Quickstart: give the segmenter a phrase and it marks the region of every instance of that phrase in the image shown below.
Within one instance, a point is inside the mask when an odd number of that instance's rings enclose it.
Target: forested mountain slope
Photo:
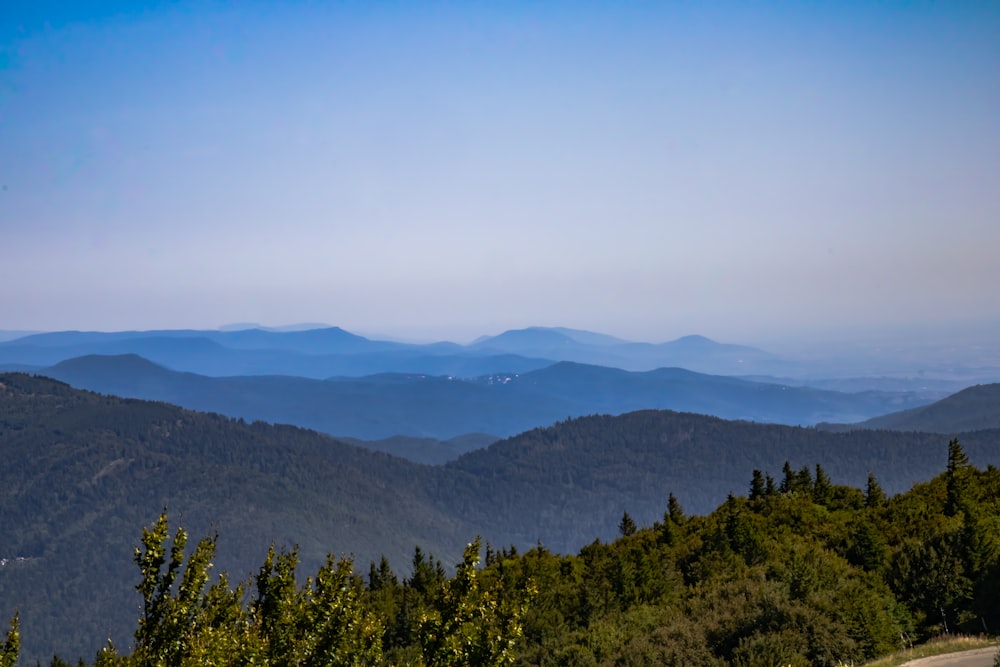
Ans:
[[[954,434],[986,429],[1000,429],[1000,384],[994,383],[969,387],[943,399],[928,405],[888,414],[854,424],[827,424],[822,427],[831,430],[874,429],[886,429],[902,431],[918,431],[931,433]]]
[[[167,405],[80,392],[50,380],[19,375],[0,375],[0,557],[9,561],[0,571],[0,614],[10,615],[19,607],[26,627],[24,641],[29,653],[42,648],[74,653],[95,650],[102,632],[123,640],[121,629],[133,624],[137,611],[127,591],[108,586],[110,580],[129,577],[137,527],[166,507],[199,535],[226,525],[226,537],[219,545],[219,563],[241,579],[259,566],[269,543],[300,545],[303,561],[314,568],[330,550],[376,559],[383,552],[396,562],[406,559],[416,543],[452,561],[475,528],[440,509],[430,496],[442,471],[340,443],[326,436],[296,428],[244,423],[216,415],[189,412]]]
[[[0,571],[0,619],[20,607],[30,656],[54,650],[74,656],[95,650],[109,630],[117,640],[132,626],[137,611],[129,592],[108,582],[128,580],[137,526],[146,525],[165,507],[196,535],[220,530],[218,566],[241,578],[258,568],[268,543],[299,544],[305,570],[315,570],[327,552],[355,554],[362,565],[384,553],[403,572],[415,545],[453,564],[467,541],[477,534],[496,547],[513,544],[521,551],[539,541],[558,552],[572,552],[595,539],[615,536],[624,510],[642,526],[660,517],[673,491],[693,513],[707,513],[731,492],[745,489],[748,469],[780,470],[786,459],[796,468],[820,462],[835,482],[860,485],[873,470],[890,493],[931,477],[943,466],[942,436],[880,432],[823,433],[810,429],[732,422],[697,415],[649,411],[614,417],[582,417],[502,441],[445,466],[423,466],[345,444],[313,432],[186,411],[172,406],[78,391],[56,381],[19,374],[2,374],[0,384],[0,557],[9,561]],[[1000,433],[985,431],[969,435],[962,443],[976,465],[1000,464]]]

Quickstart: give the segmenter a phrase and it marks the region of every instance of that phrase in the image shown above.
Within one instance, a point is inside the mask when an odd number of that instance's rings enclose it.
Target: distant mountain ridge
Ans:
[[[931,404],[875,417],[855,424],[821,424],[821,428],[838,431],[864,429],[879,429],[947,434],[956,434],[987,429],[1000,429],[1000,384],[995,383],[970,387]]]
[[[926,403],[925,399],[905,393],[846,393],[752,382],[731,377],[707,375],[673,367],[639,373],[566,361],[523,373],[492,374],[469,379],[409,373],[385,373],[361,377],[341,377],[322,380],[289,376],[248,376],[212,377],[173,371],[136,355],[87,355],[35,371],[83,389],[129,397],[170,402],[191,409],[215,412],[232,417],[302,426],[338,436],[378,440],[400,435],[445,440],[469,433],[485,433],[506,437],[566,418],[597,414],[617,414],[644,409],[669,409],[758,422],[810,425],[820,422],[856,420]]]
[[[317,328],[246,328],[240,326],[218,330],[171,330],[96,332],[63,331],[28,335],[0,342],[0,370],[42,370],[66,360],[89,355],[138,354],[168,369],[213,377],[281,375],[315,379],[364,377],[387,372],[470,379],[493,374],[524,374],[563,361],[641,372],[665,368],[681,368],[710,375],[732,376],[774,384],[851,392],[874,391],[914,394],[929,402],[972,384],[1000,381],[1000,368],[984,357],[981,366],[958,365],[940,356],[930,365],[907,358],[894,360],[876,348],[847,359],[822,354],[810,360],[785,357],[753,347],[718,342],[697,334],[662,343],[633,342],[604,334],[563,327],[532,327],[510,330],[466,344],[445,341],[419,344],[369,338],[332,326]],[[839,415],[838,419],[860,419],[866,415]]]
[[[563,328],[534,327],[525,329],[507,331],[497,336],[480,339],[473,344],[474,348],[495,353],[529,354],[565,361],[608,366],[629,370],[651,370],[662,367],[680,367],[716,374],[739,374],[751,372],[755,368],[781,363],[775,356],[756,348],[718,343],[700,335],[686,336],[669,342],[656,344],[631,342],[600,334]]]
[[[509,331],[464,345],[448,342],[417,344],[372,340],[346,331],[336,326],[318,329],[290,330],[239,328],[220,330],[170,330],[103,332],[66,331],[35,334],[0,343],[0,364],[49,366],[70,358],[94,354],[139,354],[171,369],[208,375],[279,374],[318,378],[336,375],[357,376],[396,371],[468,377],[496,372],[521,372],[537,369],[560,360],[640,371],[670,366],[684,367],[701,372],[731,374],[771,370],[781,362],[772,355],[754,348],[717,343],[701,336],[689,336],[667,343],[655,344],[630,342],[608,335],[574,329],[536,327]]]

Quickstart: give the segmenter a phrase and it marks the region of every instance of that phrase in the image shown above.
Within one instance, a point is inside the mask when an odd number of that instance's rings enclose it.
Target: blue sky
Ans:
[[[730,342],[960,331],[1000,320],[1000,3],[722,2],[607,3],[13,2],[0,16],[0,329],[210,328],[232,322],[322,322],[400,337],[465,339],[527,325],[569,326],[657,342],[696,332]]]

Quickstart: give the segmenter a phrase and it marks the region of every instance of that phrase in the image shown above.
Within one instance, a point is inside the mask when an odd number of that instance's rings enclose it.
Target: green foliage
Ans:
[[[677,525],[680,526],[684,524],[686,520],[686,516],[681,504],[674,494],[672,492],[668,494],[668,500],[667,515],[672,522]]]
[[[945,512],[948,516],[954,516],[960,511],[965,511],[968,502],[970,466],[969,460],[958,440],[953,438],[948,444],[948,454],[946,474],[947,496]]]
[[[223,598],[217,599],[211,606],[204,603],[203,590],[208,581],[212,558],[215,552],[215,540],[206,538],[200,541],[185,563],[185,549],[188,537],[186,532],[179,528],[171,541],[168,561],[166,545],[168,534],[167,515],[162,513],[151,529],[143,529],[142,548],[135,548],[134,559],[140,570],[141,579],[136,588],[142,597],[143,611],[135,637],[135,658],[141,664],[179,664],[205,641],[197,635],[201,630],[209,631],[226,617],[220,610]],[[174,585],[181,574],[179,585]]]
[[[833,485],[830,479],[820,464],[816,464],[815,469],[815,477],[812,488],[813,498],[816,503],[822,505],[826,505],[831,501],[833,492]]]
[[[672,492],[663,513],[662,494],[677,481],[668,471],[725,459],[705,452],[731,451],[737,433],[761,448],[783,438],[822,447],[834,442],[812,432],[741,426],[739,432],[708,418],[646,413],[618,419],[595,417],[537,431],[444,469],[420,470],[389,459],[370,479],[360,472],[372,459],[314,434],[184,413],[162,405],[139,403],[120,413],[122,402],[17,378],[32,390],[1,415],[5,520],[0,523],[0,544],[26,557],[0,571],[0,599],[57,600],[64,590],[107,596],[80,615],[80,629],[65,621],[60,627],[80,645],[98,646],[104,631],[140,610],[134,642],[109,643],[94,659],[98,665],[527,664],[815,664],[858,663],[897,647],[901,633],[918,640],[940,632],[1000,627],[1000,469],[974,469],[956,441],[949,446],[949,465],[944,474],[889,498],[871,475],[865,491],[833,483],[848,476],[840,464],[795,468],[786,462],[780,492],[762,464],[751,480],[750,498],[732,495],[711,512],[686,514]],[[380,518],[398,504],[418,523],[437,517],[452,531],[459,515],[491,516],[491,537],[511,546],[486,550],[485,568],[478,565],[479,542],[469,546],[455,570],[416,548],[407,575],[396,576],[387,557],[371,563],[365,585],[348,558],[318,557],[330,534],[301,523],[310,545],[277,551],[236,570],[258,574],[239,585],[211,572],[217,554],[214,536],[195,543],[161,517],[144,531],[134,557],[139,573],[136,604],[110,604],[116,584],[128,594],[131,577],[114,569],[118,559],[128,564],[134,515],[154,497],[157,508],[197,494],[200,505],[185,505],[184,516],[200,530],[212,524],[207,507],[238,507],[218,521],[227,533],[218,550],[254,551],[274,539],[258,523],[353,521],[360,535],[400,530],[407,546],[392,558],[411,554],[409,523]],[[353,494],[329,485],[341,466],[354,484],[377,491],[364,515],[338,510]],[[698,446],[698,458],[658,469],[661,453],[702,437],[719,438],[718,451]],[[560,556],[533,542],[551,525],[563,544],[586,533],[590,543]],[[46,515],[56,515],[88,567],[68,570],[56,547],[66,540]],[[865,436],[865,448],[911,452],[911,436],[883,442],[880,434]],[[19,651],[24,661],[29,628],[52,620],[25,607],[13,626],[27,629]],[[38,589],[27,596],[13,587],[17,575],[33,572]],[[526,527],[530,508],[557,506],[566,508]],[[615,487],[643,483],[643,498],[613,494]],[[32,402],[46,405],[48,423],[27,418]],[[315,512],[289,512],[286,497],[314,504]],[[595,456],[615,456],[602,478],[594,473]],[[52,481],[31,467],[59,459]],[[3,647],[3,658],[12,663],[16,632]],[[872,462],[852,462],[860,482]],[[636,527],[627,526],[621,507],[633,509]],[[705,501],[697,492],[680,489],[700,508]],[[767,449],[772,461],[787,460],[783,449]],[[731,488],[745,487],[747,470],[742,470]],[[663,520],[644,530],[637,525],[659,515]],[[246,496],[243,487],[264,488],[264,494]]]
[[[17,663],[19,655],[20,645],[19,618],[16,614],[12,620],[4,642],[0,647],[0,667],[14,667]]]
[[[759,500],[767,495],[767,487],[764,475],[760,470],[756,469],[753,471],[748,498],[752,501]]]
[[[881,506],[886,500],[885,494],[873,473],[869,472],[868,475],[865,493],[865,506],[871,508],[876,508]]]
[[[423,661],[428,667],[477,666],[491,667],[512,664],[514,660],[514,647],[524,632],[521,623],[528,597],[534,594],[534,588],[530,583],[521,597],[506,595],[501,582],[485,587],[481,583],[478,569],[480,542],[478,538],[468,545],[454,577],[445,583],[442,593],[421,616],[418,622]]]
[[[624,512],[621,520],[619,524],[619,534],[624,537],[626,537],[635,534],[637,527],[636,523],[627,512]]]
[[[612,543],[593,542],[574,556],[557,556],[540,545],[520,555],[516,549],[487,550],[487,566],[479,568],[480,541],[469,544],[450,577],[439,560],[415,548],[410,576],[400,581],[385,558],[370,564],[367,584],[354,572],[351,559],[328,557],[315,576],[298,583],[299,552],[271,547],[252,584],[231,587],[225,574],[211,580],[216,538],[204,538],[191,549],[185,529],[170,530],[165,512],[144,533],[134,553],[142,611],[131,655],[121,655],[110,643],[94,660],[100,666],[221,665],[509,665],[832,665],[861,662],[894,650],[900,636],[927,636],[942,629],[966,629],[993,620],[991,606],[1000,585],[1000,555],[996,537],[1000,523],[1000,470],[979,471],[957,456],[955,469],[894,499],[868,503],[861,492],[832,484],[821,467],[785,470],[788,492],[768,492],[767,476],[758,471],[751,486],[754,499],[732,495],[707,517],[686,516],[671,493],[662,524],[640,531],[624,513],[620,539]],[[961,513],[947,516],[949,478],[963,473]],[[17,655],[18,617],[0,654],[0,667],[12,667]]]
[[[301,585],[297,582],[298,551],[269,549],[265,562],[254,580],[255,595],[247,606],[243,586],[231,589],[224,573],[211,585],[209,573],[216,539],[204,539],[187,555],[187,532],[178,528],[170,538],[166,513],[142,533],[142,545],[134,551],[141,578],[136,588],[144,603],[132,655],[122,656],[110,644],[98,654],[95,665],[140,667],[170,665],[292,665],[304,667],[379,665],[388,656],[391,662],[431,666],[476,665],[491,666],[510,665],[523,632],[522,619],[536,590],[530,578],[513,587],[502,577],[483,577],[478,565],[479,539],[468,546],[454,576],[448,579],[438,562],[417,550],[414,560],[417,567],[414,578],[400,584],[384,559],[367,588],[353,570],[351,559],[328,556],[324,565]],[[409,618],[414,627],[400,639],[387,632],[392,618],[405,616],[396,606],[408,601],[419,610]],[[15,618],[12,651],[6,648],[0,656],[16,655],[17,622]]]

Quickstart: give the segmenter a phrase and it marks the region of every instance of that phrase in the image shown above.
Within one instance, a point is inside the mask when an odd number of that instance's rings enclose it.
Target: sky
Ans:
[[[275,325],[314,321],[403,339],[460,341],[531,325],[575,327],[635,340],[663,341],[694,333],[737,344],[814,337],[951,334],[1000,326],[1000,2],[212,2],[65,2],[4,0],[0,18],[0,330],[213,328],[239,321]]]

